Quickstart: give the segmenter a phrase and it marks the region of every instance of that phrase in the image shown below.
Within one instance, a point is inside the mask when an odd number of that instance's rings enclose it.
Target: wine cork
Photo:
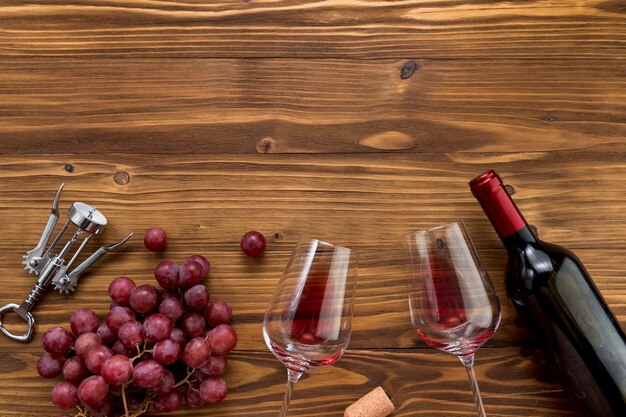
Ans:
[[[395,407],[388,397],[384,390],[379,386],[348,407],[344,413],[344,417],[385,417],[395,411]]]

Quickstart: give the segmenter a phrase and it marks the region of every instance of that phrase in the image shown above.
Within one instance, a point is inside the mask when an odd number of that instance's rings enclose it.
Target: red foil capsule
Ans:
[[[505,188],[500,177],[493,169],[480,175],[469,182],[470,189],[487,215],[498,235],[502,238],[517,232],[528,224],[527,223]]]

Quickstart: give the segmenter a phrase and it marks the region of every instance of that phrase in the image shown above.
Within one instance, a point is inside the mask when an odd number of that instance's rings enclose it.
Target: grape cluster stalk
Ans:
[[[108,294],[112,302],[106,317],[103,321],[91,309],[81,309],[74,312],[70,319],[71,331],[61,327],[52,327],[43,334],[43,346],[46,352],[40,358],[37,364],[38,374],[44,378],[64,377],[52,389],[51,402],[66,413],[56,417],[137,417],[144,414],[173,412],[184,404],[193,408],[222,401],[228,393],[226,381],[221,376],[227,367],[227,355],[237,344],[237,333],[231,325],[232,309],[229,304],[221,300],[210,301],[209,289],[201,283],[209,275],[210,263],[202,255],[192,255],[179,267],[174,261],[162,261],[155,267],[155,277],[162,290],[151,284],[138,285],[129,277],[118,277],[109,284]]]

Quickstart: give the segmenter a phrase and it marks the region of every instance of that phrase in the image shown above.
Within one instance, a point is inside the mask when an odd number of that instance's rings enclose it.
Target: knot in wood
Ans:
[[[410,78],[413,74],[421,68],[421,65],[413,61],[408,61],[402,66],[400,75],[401,79],[406,79]]]
[[[125,185],[129,183],[130,179],[130,175],[125,171],[116,171],[114,175],[114,181],[119,185]]]
[[[272,153],[275,151],[276,143],[273,138],[272,138],[268,136],[261,139],[256,143],[256,149],[258,153]]]

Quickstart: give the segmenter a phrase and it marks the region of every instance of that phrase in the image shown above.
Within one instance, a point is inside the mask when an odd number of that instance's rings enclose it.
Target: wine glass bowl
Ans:
[[[409,298],[409,307],[413,326],[422,340],[431,346],[457,356],[466,367],[476,402],[479,416],[485,416],[473,368],[474,354],[491,336],[499,326],[501,315],[501,307],[498,297],[466,230],[460,221],[409,234],[406,239]]]
[[[287,367],[289,379],[281,416],[285,416],[293,386],[303,373],[309,372],[318,367],[333,364],[344,354],[350,339],[352,314],[357,272],[357,260],[355,252],[347,248],[315,239],[301,239],[293,251],[274,295],[267,308],[263,324],[263,334],[265,342],[269,349]]]

